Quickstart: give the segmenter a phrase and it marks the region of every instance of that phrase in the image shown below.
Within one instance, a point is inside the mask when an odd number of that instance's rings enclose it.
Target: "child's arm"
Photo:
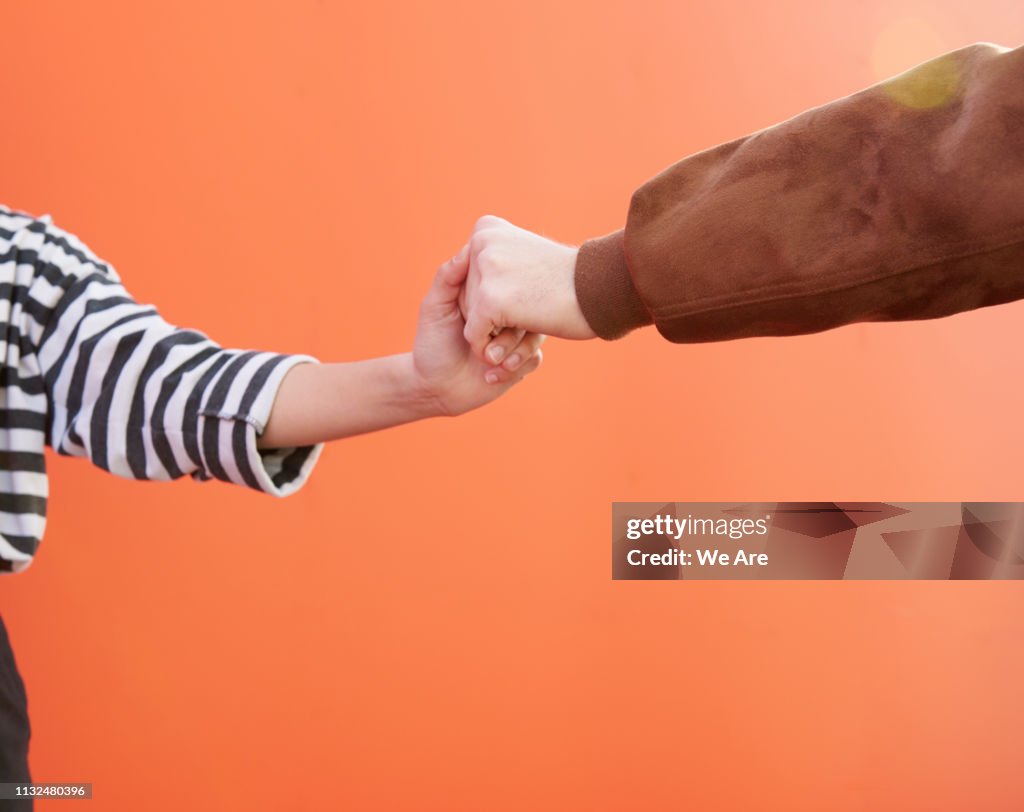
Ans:
[[[539,337],[527,337],[520,347],[531,359],[515,372],[496,370],[501,380],[489,384],[484,377],[492,367],[473,358],[462,335],[464,325],[455,299],[469,266],[465,253],[443,265],[421,308],[416,347],[408,354],[352,363],[326,364],[309,355],[222,348],[199,331],[178,328],[165,321],[153,306],[137,303],[123,286],[117,272],[72,235],[55,226],[48,216],[36,218],[10,213],[4,216],[17,256],[15,275],[25,291],[23,310],[15,316],[26,343],[22,374],[38,380],[39,410],[46,412],[45,439],[61,454],[86,457],[110,473],[136,479],[169,480],[189,474],[197,480],[220,479],[282,497],[304,485],[326,441],[436,415],[461,413],[494,399],[539,363]]]
[[[102,469],[122,477],[144,480],[174,480],[187,474],[200,481],[218,479],[283,497],[304,485],[323,447],[315,444],[273,449],[257,449],[256,436],[263,428],[282,379],[294,366],[319,363],[310,355],[223,348],[199,330],[178,328],[164,320],[154,306],[137,302],[122,284],[118,273],[76,237],[53,224],[49,215],[35,217],[0,207],[0,234],[8,248],[1,269],[12,294],[2,303],[9,307],[7,320],[20,342],[15,355],[5,358],[6,373],[15,374],[21,386],[7,389],[8,407],[45,417],[36,430],[2,434],[0,445],[16,444],[42,459],[43,441],[62,455],[84,457]],[[41,536],[45,517],[24,514],[18,526],[30,537]],[[11,489],[22,495],[45,489],[45,473],[38,486],[24,473]]]
[[[525,362],[514,371],[496,370],[472,357],[462,334],[464,323],[455,301],[469,262],[466,253],[442,266],[422,306],[415,347],[410,354],[346,364],[322,364],[313,356],[223,348],[198,331],[178,328],[165,321],[153,306],[137,303],[123,286],[117,272],[71,234],[55,226],[48,215],[39,218],[0,207],[0,345],[0,572],[21,572],[31,564],[45,530],[48,493],[44,448],[50,444],[59,454],[84,457],[106,471],[133,479],[172,480],[188,474],[198,480],[218,479],[283,497],[304,485],[326,441],[432,415],[457,414],[492,400],[539,363],[539,337],[510,332],[501,339],[518,345]],[[496,373],[496,384],[483,379]]]

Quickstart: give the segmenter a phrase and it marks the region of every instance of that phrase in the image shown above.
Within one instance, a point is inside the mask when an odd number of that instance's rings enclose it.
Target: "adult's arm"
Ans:
[[[575,260],[575,293],[584,318],[598,336],[610,340],[651,322],[671,342],[704,342],[755,336],[813,333],[853,322],[934,318],[1024,297],[1024,46],[1012,49],[980,42],[945,54],[891,79],[799,115],[780,124],[687,157],[644,184],[632,196],[625,228],[581,245]]]

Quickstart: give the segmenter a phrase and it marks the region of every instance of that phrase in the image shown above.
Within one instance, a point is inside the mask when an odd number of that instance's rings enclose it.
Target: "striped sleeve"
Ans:
[[[118,273],[73,235],[57,227],[46,214],[25,226],[18,247],[30,277],[21,320],[47,400],[46,440],[59,454],[86,457],[95,465],[118,476],[142,480],[172,480],[188,474],[198,481],[217,479],[283,498],[304,485],[325,444],[262,450],[256,444],[267,423],[278,388],[287,372],[299,363],[321,363],[311,355],[223,348],[200,331],[175,327],[164,320],[154,306],[136,302],[123,285]]]

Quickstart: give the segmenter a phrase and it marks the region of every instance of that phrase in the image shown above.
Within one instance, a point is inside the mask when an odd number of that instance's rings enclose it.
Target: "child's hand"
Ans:
[[[441,414],[458,415],[494,400],[539,366],[542,359],[541,345],[545,336],[507,329],[499,335],[504,351],[505,367],[483,362],[473,354],[464,336],[465,321],[459,307],[459,295],[468,273],[469,253],[467,244],[459,254],[440,267],[430,290],[421,303],[418,327],[413,352],[413,366],[417,384],[428,398],[433,400]],[[513,353],[520,358],[511,371],[508,367]]]

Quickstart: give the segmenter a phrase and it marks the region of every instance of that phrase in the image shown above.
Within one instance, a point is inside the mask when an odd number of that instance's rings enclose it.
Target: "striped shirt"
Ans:
[[[172,480],[188,474],[197,481],[222,480],[283,498],[304,485],[325,444],[264,450],[256,447],[284,374],[297,363],[321,363],[314,356],[222,348],[198,330],[176,328],[162,319],[154,306],[134,302],[114,268],[94,255],[79,239],[54,225],[49,214],[38,218],[0,205],[0,457],[0,573],[18,573],[30,565],[45,531],[48,488],[43,446],[63,455],[84,457],[111,474],[139,480]]]

